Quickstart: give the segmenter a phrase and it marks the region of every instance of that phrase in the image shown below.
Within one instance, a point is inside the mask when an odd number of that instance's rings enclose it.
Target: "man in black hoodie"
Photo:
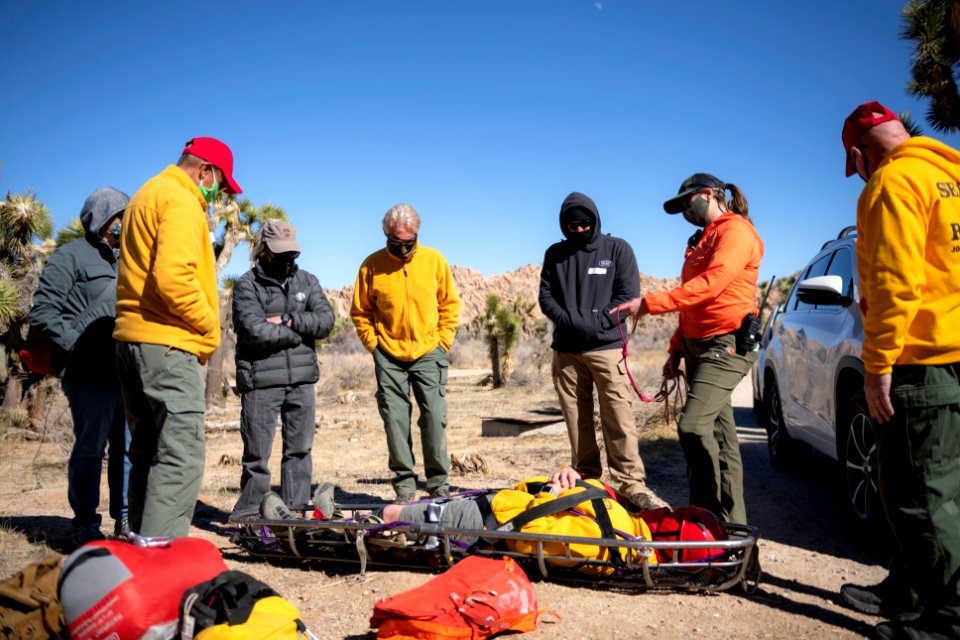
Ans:
[[[572,449],[572,466],[586,478],[600,478],[602,474],[601,454],[595,437],[593,415],[593,386],[597,388],[602,429],[611,484],[641,510],[652,506],[645,484],[645,471],[639,452],[637,432],[630,404],[630,389],[624,366],[620,364],[621,330],[616,317],[607,313],[619,304],[639,295],[639,274],[634,253],[625,240],[601,233],[600,217],[595,203],[584,194],[573,192],[563,202],[560,212],[560,228],[566,239],[549,247],[545,254],[541,275],[539,303],[543,312],[555,325],[553,337],[553,378],[567,427]]]

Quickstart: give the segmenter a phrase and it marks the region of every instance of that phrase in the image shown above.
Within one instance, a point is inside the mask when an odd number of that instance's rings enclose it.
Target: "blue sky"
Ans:
[[[603,229],[632,243],[641,272],[660,277],[678,276],[686,239],[694,229],[660,208],[689,174],[703,170],[742,187],[767,250],[760,277],[793,273],[829,238],[854,221],[861,181],[844,178],[840,131],[843,118],[860,102],[876,99],[921,121],[927,105],[905,95],[911,46],[897,37],[903,0],[717,1],[587,0],[513,0],[193,2],[88,2],[7,0],[0,5],[0,52],[4,81],[0,99],[0,190],[33,191],[53,211],[58,228],[77,215],[87,193],[108,184],[133,194],[143,182],[176,160],[184,142],[194,136],[218,136],[235,150],[235,176],[252,202],[283,205],[301,233],[301,265],[333,289],[352,283],[363,257],[384,245],[379,220],[392,204],[408,201],[422,216],[421,242],[440,249],[452,263],[492,275],[541,261],[545,248],[559,238],[558,207],[569,191],[580,190],[598,202]],[[248,267],[241,249],[225,272],[239,274]]]

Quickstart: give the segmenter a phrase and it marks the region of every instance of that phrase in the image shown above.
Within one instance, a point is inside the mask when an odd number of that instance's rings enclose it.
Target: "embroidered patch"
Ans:
[[[602,259],[598,262],[600,267],[608,268],[612,266],[613,266],[613,261],[610,259]]]
[[[306,294],[302,292],[297,292],[294,297],[296,301],[301,302],[305,301],[306,297]]]

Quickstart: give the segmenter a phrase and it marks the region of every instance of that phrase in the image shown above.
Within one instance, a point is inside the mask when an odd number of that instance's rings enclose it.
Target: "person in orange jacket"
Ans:
[[[746,524],[747,518],[743,495],[742,466],[731,401],[732,391],[749,370],[757,354],[744,344],[746,329],[758,310],[756,305],[758,272],[763,253],[763,244],[748,215],[748,203],[740,189],[707,173],[696,173],[683,182],[676,196],[664,203],[664,210],[671,214],[681,213],[688,222],[699,228],[689,240],[681,275],[681,285],[669,291],[653,292],[620,305],[611,312],[624,311],[638,317],[679,311],[679,324],[669,343],[669,356],[663,367],[664,379],[676,378],[682,357],[690,389],[678,426],[679,439],[687,462],[691,504],[708,509],[725,521]]]

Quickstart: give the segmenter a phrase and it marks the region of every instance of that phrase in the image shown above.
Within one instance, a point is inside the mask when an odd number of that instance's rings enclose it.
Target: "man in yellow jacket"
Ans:
[[[847,176],[857,173],[866,183],[857,205],[857,255],[864,334],[863,353],[866,403],[874,420],[881,500],[895,541],[895,559],[888,577],[876,586],[844,585],[840,590],[845,601],[858,610],[895,619],[875,627],[879,638],[960,638],[960,152],[928,137],[910,137],[896,114],[875,101],[858,106],[845,122],[842,133]]]
[[[399,504],[414,500],[417,480],[411,435],[411,387],[417,402],[427,492],[432,498],[448,495],[447,409],[445,394],[448,366],[446,355],[452,345],[459,320],[460,301],[448,262],[438,251],[418,244],[420,216],[409,204],[398,204],[385,213],[382,225],[387,240],[386,247],[368,256],[361,266],[355,284],[351,315],[363,346],[373,354],[378,389],[376,395],[387,438],[390,470],[395,474],[391,480]]]
[[[220,343],[219,308],[215,262],[206,212],[221,187],[227,193],[242,193],[232,176],[233,156],[226,144],[213,138],[195,138],[187,143],[176,166],[172,165],[148,181],[131,199],[124,217],[118,278],[117,317],[114,333],[125,410],[131,433],[129,493],[129,517],[131,530],[145,536],[188,536],[204,468],[204,379],[201,368]]]

